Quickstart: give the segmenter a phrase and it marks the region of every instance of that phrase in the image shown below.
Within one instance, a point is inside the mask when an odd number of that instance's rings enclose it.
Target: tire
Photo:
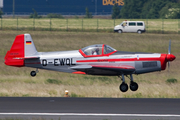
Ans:
[[[131,81],[130,86],[131,91],[136,91],[138,88],[138,84],[136,82],[132,82]]]
[[[119,87],[120,91],[125,92],[128,90],[128,85],[127,84],[123,82]]]
[[[35,71],[31,71],[30,75],[33,77],[36,76],[36,72]]]
[[[118,30],[118,33],[122,33],[122,30]]]
[[[140,30],[138,30],[137,33],[140,34],[143,32]]]

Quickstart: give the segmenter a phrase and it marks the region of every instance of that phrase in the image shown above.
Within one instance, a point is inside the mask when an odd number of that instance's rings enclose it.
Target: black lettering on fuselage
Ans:
[[[57,58],[53,60],[54,62],[54,66],[62,66],[66,65],[70,66],[73,65],[77,65],[73,63],[73,59],[71,58],[63,58],[57,59]],[[53,61],[52,63],[50,59],[50,62],[48,59],[48,61],[45,59],[42,60],[42,65],[45,66],[47,66],[49,64],[53,64]],[[48,64],[47,65],[47,63],[48,63]]]
[[[65,58],[63,59],[59,59],[60,64],[62,67],[65,63]]]
[[[58,61],[57,63],[58,59],[54,59],[54,66],[59,66]]]
[[[42,65],[45,66],[47,66],[47,60],[45,59],[42,60]]]
[[[71,57],[71,65],[76,65],[74,64],[73,63],[73,59]]]
[[[73,65],[77,65],[73,63],[73,59],[71,58],[61,58],[59,59],[54,59],[54,66],[60,66],[58,65],[62,66],[66,65],[70,66]]]
[[[66,60],[66,65],[69,65],[70,67],[70,59],[68,57]]]
[[[73,65],[77,65],[73,63],[73,58],[61,58],[59,59],[54,59],[54,66],[62,66],[66,65],[70,66]],[[42,65],[45,66],[47,66],[49,64],[53,64],[53,62],[49,62],[52,60],[48,61],[45,59],[42,60]]]

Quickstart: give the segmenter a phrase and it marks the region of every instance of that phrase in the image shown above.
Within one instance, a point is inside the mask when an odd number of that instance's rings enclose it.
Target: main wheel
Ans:
[[[131,82],[130,84],[130,88],[132,91],[136,91],[138,88],[138,84],[135,82]]]
[[[36,76],[36,72],[35,71],[31,71],[30,75],[33,77]]]
[[[128,90],[128,85],[127,84],[123,82],[119,87],[120,91],[125,92]]]
[[[122,33],[122,30],[118,30],[118,33]]]

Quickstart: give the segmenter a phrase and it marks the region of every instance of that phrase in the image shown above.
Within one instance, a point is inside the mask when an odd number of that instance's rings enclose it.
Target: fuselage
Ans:
[[[128,52],[118,51],[111,55],[107,56],[96,57],[92,57],[84,58],[82,54],[78,50],[74,50],[72,51],[68,51],[48,52],[39,52],[38,55],[39,59],[29,59],[25,60],[25,66],[28,67],[32,67],[42,69],[52,70],[56,71],[72,73],[76,73],[77,71],[70,68],[74,66],[85,65],[100,65],[119,66],[131,66],[135,68],[135,70],[132,74],[139,74],[151,72],[164,70],[166,67],[165,58],[162,57],[167,55],[166,54],[152,53],[142,53]],[[91,69],[91,72],[87,72],[86,74],[99,75],[118,75],[119,73],[106,70],[101,72],[99,71],[95,71],[94,73]]]

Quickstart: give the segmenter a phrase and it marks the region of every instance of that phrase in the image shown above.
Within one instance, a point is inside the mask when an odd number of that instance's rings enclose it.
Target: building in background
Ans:
[[[13,1],[14,1],[14,14],[17,15],[28,15],[31,13],[33,13],[33,10],[31,9],[35,9],[38,13],[40,15],[46,15],[50,13],[56,13],[64,15],[84,15],[86,7],[89,9],[89,13],[90,12],[94,15],[108,15],[112,13],[112,8],[115,3],[117,3],[120,8],[121,10],[121,8],[124,4],[123,0],[9,0],[4,0],[3,12],[6,15],[12,15],[13,13]],[[3,0],[0,0],[2,2]]]

